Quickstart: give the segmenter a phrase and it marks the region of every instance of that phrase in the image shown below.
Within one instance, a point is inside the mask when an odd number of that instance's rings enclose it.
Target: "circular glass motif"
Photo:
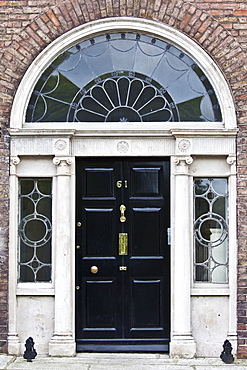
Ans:
[[[224,219],[220,215],[213,213],[204,214],[197,219],[195,223],[195,234],[196,238],[201,245],[208,247],[216,247],[220,245],[226,239],[227,235],[227,225]]]
[[[40,214],[38,215],[32,215],[32,214],[23,218],[20,224],[19,232],[21,240],[27,245],[31,247],[41,247],[49,241],[51,237],[51,222],[47,217]]]
[[[130,72],[120,72],[118,73],[105,75],[89,83],[76,97],[71,107],[69,114],[69,120],[80,122],[93,122],[97,121],[106,122],[145,122],[156,121],[160,122],[175,121],[179,121],[179,117],[177,108],[170,95],[156,82],[143,75],[139,74],[134,75]]]

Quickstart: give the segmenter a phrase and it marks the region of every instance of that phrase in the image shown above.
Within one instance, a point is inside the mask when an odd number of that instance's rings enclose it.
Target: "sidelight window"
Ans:
[[[52,225],[52,183],[51,178],[35,178],[31,179],[23,178],[19,180],[19,221],[18,234],[19,238],[18,277],[19,282],[47,282],[51,281],[51,247]]]
[[[224,283],[228,282],[228,220],[227,216],[228,204],[228,190],[227,179],[223,178],[196,178],[194,181],[194,280],[197,282]]]

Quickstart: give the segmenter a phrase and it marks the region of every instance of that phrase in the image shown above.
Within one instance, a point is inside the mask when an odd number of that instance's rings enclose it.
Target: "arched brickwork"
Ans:
[[[222,71],[229,84],[235,100],[239,128],[238,147],[238,186],[239,206],[238,210],[239,230],[238,238],[239,250],[239,289],[238,293],[239,341],[239,356],[247,357],[247,292],[245,287],[247,278],[247,228],[245,220],[247,207],[247,168],[246,163],[247,141],[245,134],[247,127],[246,111],[247,89],[246,41],[247,27],[247,8],[242,7],[241,2],[229,4],[221,0],[219,3],[196,0],[191,2],[180,0],[169,1],[165,0],[60,0],[41,1],[42,5],[36,5],[37,1],[0,1],[0,12],[5,16],[4,20],[0,45],[2,50],[0,54],[1,58],[0,70],[1,76],[0,88],[1,130],[0,153],[1,157],[0,204],[0,219],[1,223],[0,238],[0,347],[6,352],[7,314],[7,305],[8,213],[9,136],[8,132],[11,107],[16,90],[23,75],[37,55],[52,41],[69,30],[81,24],[101,18],[120,16],[131,16],[150,19],[167,24],[182,32],[195,41],[211,56]]]
[[[141,17],[155,20],[169,25],[181,31],[198,43],[203,49],[207,51],[216,62],[222,70],[229,82],[235,92],[238,87],[242,87],[242,83],[238,85],[238,81],[243,81],[244,77],[244,73],[247,74],[246,68],[244,68],[245,62],[245,54],[237,38],[208,12],[195,5],[185,1],[177,0],[173,0],[169,3],[160,0],[152,1],[119,1],[113,2],[108,0],[104,1],[88,0],[86,2],[79,0],[66,0],[64,1],[58,1],[59,4],[40,14],[32,20],[10,41],[8,46],[3,54],[2,61],[3,67],[11,69],[12,73],[8,70],[7,74],[11,76],[11,80],[5,86],[13,91],[18,83],[23,74],[30,64],[33,59],[38,55],[41,50],[58,36],[79,25],[87,22],[106,17],[119,16],[128,16]]]

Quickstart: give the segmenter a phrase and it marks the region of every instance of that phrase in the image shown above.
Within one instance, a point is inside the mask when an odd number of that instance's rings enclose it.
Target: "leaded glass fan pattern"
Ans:
[[[196,63],[187,55],[177,48],[166,42],[150,36],[130,33],[114,33],[99,36],[82,42],[70,48],[53,61],[38,81],[32,94],[27,111],[26,122],[167,122],[192,121],[213,122],[222,120],[219,104],[215,93],[208,79]]]

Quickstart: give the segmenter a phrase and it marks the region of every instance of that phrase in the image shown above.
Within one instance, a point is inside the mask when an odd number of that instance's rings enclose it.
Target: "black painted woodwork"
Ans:
[[[77,159],[77,208],[76,223],[80,221],[81,225],[76,227],[76,333],[77,351],[168,351],[170,324],[170,263],[169,248],[167,244],[167,229],[169,225],[169,159],[132,158],[118,159],[103,158],[99,159]],[[118,252],[118,236],[120,232],[128,233],[128,254],[120,256]],[[120,204],[126,205],[126,222],[120,222]],[[98,266],[98,273],[94,274],[90,271],[91,266]],[[119,266],[127,266],[127,271],[120,271]],[[118,188],[116,184],[118,180],[122,181],[122,187]]]

